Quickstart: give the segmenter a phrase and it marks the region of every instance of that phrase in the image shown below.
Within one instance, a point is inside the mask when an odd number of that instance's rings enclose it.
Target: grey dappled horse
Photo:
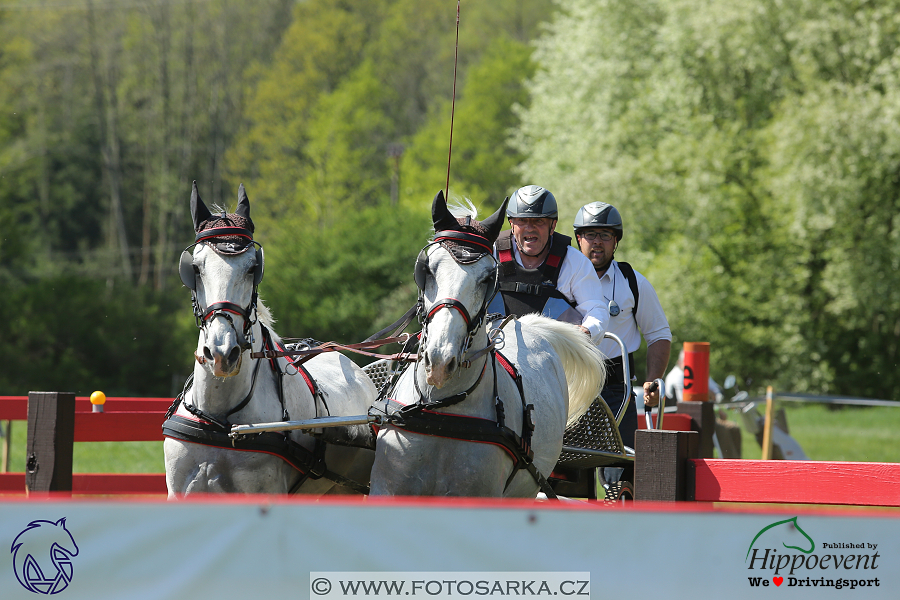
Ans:
[[[366,486],[373,459],[373,436],[369,425],[327,428],[316,438],[298,431],[250,435],[235,442],[227,437],[231,425],[306,419],[324,416],[364,414],[375,398],[375,388],[368,376],[347,357],[334,352],[319,355],[296,368],[286,358],[252,359],[249,352],[283,349],[280,338],[273,332],[270,312],[257,297],[257,286],[262,278],[264,263],[262,247],[254,241],[249,201],[241,184],[236,214],[211,214],[200,198],[195,182],[191,199],[191,212],[197,237],[192,253],[185,250],[180,267],[183,282],[191,289],[195,315],[200,329],[193,375],[177,407],[164,424],[166,479],[170,498],[200,492],[277,493],[295,492],[317,494],[347,491],[347,487],[338,487],[333,479],[349,485],[342,477]]]
[[[393,421],[379,431],[371,482],[373,495],[431,495],[535,497],[539,489],[539,479],[548,477],[559,456],[567,421],[572,422],[587,410],[604,383],[602,356],[579,327],[532,314],[506,324],[496,339],[498,354],[491,352],[484,313],[497,288],[497,263],[490,251],[502,226],[506,201],[495,214],[479,223],[470,216],[459,220],[450,213],[441,191],[432,204],[435,238],[419,255],[416,266],[416,281],[421,291],[423,326],[417,363],[405,371],[373,410],[382,410]],[[513,376],[516,372],[521,378],[521,392]],[[537,474],[528,468],[529,457]]]

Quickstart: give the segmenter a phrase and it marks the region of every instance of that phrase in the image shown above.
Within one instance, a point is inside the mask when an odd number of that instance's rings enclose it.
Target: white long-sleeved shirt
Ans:
[[[672,337],[668,322],[654,288],[643,275],[635,271],[639,294],[638,309],[635,319],[634,312],[634,298],[627,280],[614,259],[605,273],[599,280],[604,308],[607,312],[610,301],[614,299],[621,311],[616,317],[608,316],[607,330],[621,338],[628,352],[633,352],[640,347],[642,334],[648,346],[659,340],[667,340],[671,341]],[[619,357],[622,353],[618,344],[611,339],[604,339],[599,346],[602,353],[609,358]]]

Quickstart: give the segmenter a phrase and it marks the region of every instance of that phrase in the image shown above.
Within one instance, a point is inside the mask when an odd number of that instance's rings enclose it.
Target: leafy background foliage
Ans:
[[[398,317],[413,303],[412,262],[429,235],[429,201],[446,183],[456,31],[456,2],[424,0],[287,0],[180,2],[48,2],[27,11],[19,1],[0,0],[0,281],[7,292],[9,332],[4,338],[0,393],[18,395],[37,388],[129,395],[173,395],[190,369],[196,337],[188,297],[175,275],[178,252],[192,239],[187,199],[194,179],[207,203],[234,207],[237,184],[246,184],[259,240],[266,246],[267,272],[260,289],[282,335],[357,342]],[[778,389],[898,399],[900,320],[898,213],[900,174],[900,3],[841,0],[710,0],[497,0],[462,4],[450,196],[470,198],[485,216],[518,186],[535,182],[552,190],[562,205],[559,230],[567,233],[578,206],[596,199],[613,203],[624,214],[626,233],[618,253],[655,283],[676,340],[712,342],[712,373],[719,381],[729,372]]]

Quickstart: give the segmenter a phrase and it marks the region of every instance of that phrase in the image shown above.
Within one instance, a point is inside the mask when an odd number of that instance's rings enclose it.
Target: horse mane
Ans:
[[[280,341],[280,336],[274,331],[273,326],[276,321],[269,308],[263,302],[262,298],[258,298],[256,310],[259,323],[267,328],[270,332],[275,340]]]
[[[467,198],[461,199],[454,199],[447,203],[448,209],[453,216],[459,220],[468,217],[472,220],[476,220],[478,212],[477,209],[471,201]]]
[[[562,361],[569,391],[569,402],[567,426],[573,426],[589,408],[606,383],[606,369],[601,367],[606,357],[577,326],[534,314],[526,314],[519,318],[522,328],[531,331],[536,337],[546,339]]]
[[[471,233],[483,237],[487,237],[490,235],[487,228],[479,221],[476,220],[478,210],[468,198],[461,199],[453,199],[447,206],[448,210],[457,222],[456,231]],[[464,249],[469,247],[465,244],[460,244],[452,240],[445,240],[440,243],[449,251],[455,253],[457,248]],[[471,262],[470,259],[465,262]]]

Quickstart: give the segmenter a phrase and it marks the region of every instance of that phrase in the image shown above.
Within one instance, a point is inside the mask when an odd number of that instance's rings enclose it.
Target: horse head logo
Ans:
[[[72,558],[78,554],[79,550],[71,534],[66,528],[65,517],[55,522],[42,520],[32,521],[13,541],[11,549],[15,574],[21,585],[32,592],[42,594],[56,594],[66,588],[71,581],[73,573]]]
[[[758,539],[765,533],[779,526],[784,525],[783,530],[778,530],[781,536],[781,543],[785,548],[797,550],[806,554],[812,553],[815,548],[815,543],[811,537],[798,525],[796,515],[795,517],[770,524],[759,531],[754,538],[749,547],[745,559],[749,557],[750,553]],[[803,546],[790,545],[785,541],[796,542]],[[798,533],[803,538],[797,538]]]

